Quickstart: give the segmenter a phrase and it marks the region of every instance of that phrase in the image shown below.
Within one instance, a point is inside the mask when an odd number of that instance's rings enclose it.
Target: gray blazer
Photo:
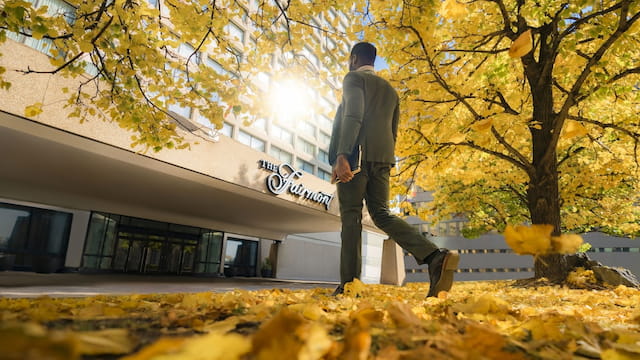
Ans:
[[[369,70],[351,71],[343,79],[343,97],[335,116],[329,150],[329,158],[330,164],[334,165],[338,154],[351,154],[358,145],[362,145],[364,161],[394,164],[395,160],[394,150],[398,127],[399,111],[399,99],[396,91],[387,81]]]

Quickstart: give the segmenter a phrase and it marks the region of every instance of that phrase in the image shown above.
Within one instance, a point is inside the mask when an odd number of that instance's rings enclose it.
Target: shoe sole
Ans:
[[[459,261],[459,254],[456,252],[449,252],[446,256],[444,260],[443,268],[441,276],[438,282],[434,288],[434,293],[429,292],[428,296],[436,296],[442,291],[449,291],[453,284],[454,273],[458,267]]]

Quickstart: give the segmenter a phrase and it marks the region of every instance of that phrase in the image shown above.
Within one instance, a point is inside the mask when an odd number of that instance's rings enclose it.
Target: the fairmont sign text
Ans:
[[[273,172],[266,179],[266,185],[268,190],[272,193],[277,195],[288,192],[292,194],[324,205],[328,211],[333,195],[324,193],[320,191],[314,191],[307,188],[301,183],[296,183],[295,180],[301,178],[303,173],[295,169],[290,165],[285,163],[280,165],[275,164],[265,160],[259,160],[259,164],[260,168]]]

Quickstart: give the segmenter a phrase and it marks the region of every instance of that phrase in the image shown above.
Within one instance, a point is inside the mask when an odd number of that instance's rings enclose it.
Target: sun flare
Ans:
[[[276,121],[286,125],[292,125],[302,118],[307,117],[312,113],[312,104],[309,93],[309,88],[300,81],[293,79],[288,79],[274,84],[271,94],[269,98],[272,113]]]

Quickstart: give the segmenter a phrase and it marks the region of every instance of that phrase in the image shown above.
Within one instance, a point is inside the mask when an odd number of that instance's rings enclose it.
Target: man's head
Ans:
[[[376,55],[376,50],[375,46],[369,43],[365,42],[360,42],[353,46],[350,57],[349,62],[349,70],[355,70],[361,66],[366,65],[373,65],[375,61]]]

